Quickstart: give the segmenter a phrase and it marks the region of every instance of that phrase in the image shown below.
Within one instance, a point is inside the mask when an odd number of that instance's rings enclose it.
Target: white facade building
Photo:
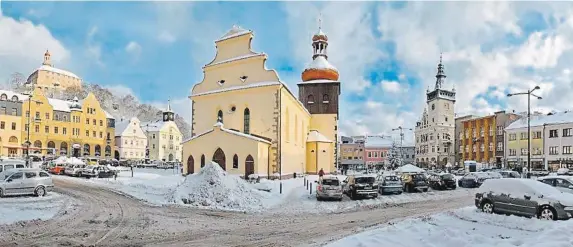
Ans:
[[[182,146],[181,144],[183,137],[180,131],[174,121],[174,114],[170,107],[170,103],[168,103],[167,110],[163,114],[163,119],[155,121],[147,122],[141,124],[143,130],[146,134],[149,146],[148,147],[148,159],[153,160],[172,161],[181,162],[182,158]]]
[[[145,155],[147,143],[147,139],[145,134],[141,128],[139,119],[134,117],[128,120],[124,120],[116,123],[115,144],[120,155],[119,159],[130,160],[141,160],[145,159]]]
[[[443,68],[441,56],[436,78],[435,87],[433,91],[427,91],[427,105],[424,110],[420,120],[416,125],[415,134],[416,163],[424,167],[429,167],[433,166],[444,167],[447,163],[454,164],[454,149],[453,140],[455,132],[455,117],[454,113],[455,99],[455,89],[449,90],[443,89],[446,76]]]

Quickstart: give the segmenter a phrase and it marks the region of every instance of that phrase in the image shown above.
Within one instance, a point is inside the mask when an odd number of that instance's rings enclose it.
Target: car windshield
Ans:
[[[85,169],[91,170],[96,168],[96,166],[90,165],[85,167],[87,168]]]
[[[386,176],[384,179],[387,181],[399,181],[399,178],[396,176]]]
[[[441,175],[442,179],[446,179],[450,180],[454,179],[454,176],[451,174],[443,174]]]
[[[327,185],[338,186],[340,184],[339,181],[340,180],[334,179],[323,179],[322,183],[323,185]]]
[[[374,177],[358,177],[354,180],[356,180],[356,183],[374,183],[375,179]]]
[[[421,174],[416,174],[412,175],[412,178],[416,180],[423,180],[424,178],[425,177]]]
[[[486,173],[477,172],[472,174],[479,178],[486,178],[491,177],[490,175]]]

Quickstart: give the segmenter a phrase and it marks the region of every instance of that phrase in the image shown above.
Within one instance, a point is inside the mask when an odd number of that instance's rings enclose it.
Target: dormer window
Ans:
[[[240,77],[240,80],[243,82],[245,82],[248,77],[249,76],[247,76],[244,75]]]
[[[224,86],[225,80],[220,80],[219,79],[218,84],[222,86],[223,84]]]
[[[11,100],[14,101],[18,101],[18,97],[15,95],[13,96],[12,96]]]
[[[6,94],[2,94],[0,97],[0,100],[7,100],[7,95]]]

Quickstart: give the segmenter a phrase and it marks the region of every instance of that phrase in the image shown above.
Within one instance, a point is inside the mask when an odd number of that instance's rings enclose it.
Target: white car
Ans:
[[[538,178],[538,181],[545,183],[554,187],[563,192],[569,193],[573,193],[573,176],[548,176],[544,177]]]
[[[80,176],[80,171],[86,167],[86,165],[81,165],[77,164],[75,165],[70,165],[65,168],[64,172],[66,175],[73,176]]]

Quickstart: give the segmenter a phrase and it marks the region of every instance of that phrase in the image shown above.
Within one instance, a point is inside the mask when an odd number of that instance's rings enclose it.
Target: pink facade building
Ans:
[[[367,136],[364,146],[364,160],[367,167],[371,169],[377,166],[383,166],[384,164],[388,164],[388,152],[391,150],[393,141],[391,137],[387,136]]]

